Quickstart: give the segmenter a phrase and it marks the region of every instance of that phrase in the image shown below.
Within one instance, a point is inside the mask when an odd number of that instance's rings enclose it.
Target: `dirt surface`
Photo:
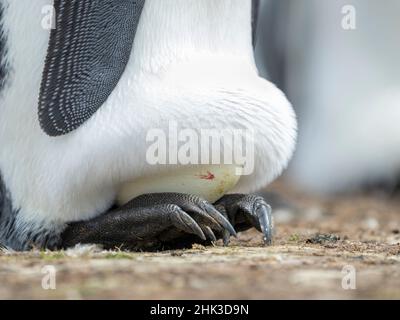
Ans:
[[[267,247],[262,246],[261,235],[254,231],[244,233],[228,247],[224,247],[219,243],[214,247],[195,246],[191,249],[153,253],[130,253],[118,251],[103,251],[93,245],[60,252],[45,252],[35,251],[26,253],[0,252],[0,298],[79,299],[107,298],[142,299],[178,299],[237,298],[250,299],[287,298],[323,299],[330,298],[377,298],[400,299],[400,198],[390,198],[377,194],[344,196],[333,199],[324,199],[308,197],[279,183],[272,187],[272,191],[285,195],[293,207],[275,211],[276,234],[273,246]],[[44,266],[55,266],[56,290],[46,290],[42,288],[44,272],[49,271]],[[44,284],[51,284],[50,277],[44,279]]]

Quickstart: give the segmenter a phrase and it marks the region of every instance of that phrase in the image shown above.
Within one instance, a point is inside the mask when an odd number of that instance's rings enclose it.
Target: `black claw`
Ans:
[[[213,218],[225,229],[229,232],[231,236],[237,237],[237,234],[234,228],[230,222],[217,210],[211,205],[207,203],[204,203],[204,208],[211,216]]]
[[[210,227],[206,226],[207,227],[204,227],[203,231],[210,241],[211,240],[212,242],[216,242],[217,240],[217,239],[214,233]]]
[[[176,213],[174,217],[176,218],[175,223],[176,221],[175,226],[187,232],[192,233],[198,236],[203,240],[206,240],[206,236],[204,234],[202,230],[195,220],[186,213],[176,206],[176,208],[174,208],[174,212]]]
[[[256,208],[256,212],[262,233],[264,234],[263,239],[265,244],[270,245],[272,242],[272,216],[271,212],[272,212],[271,208],[268,204],[262,203]]]
[[[271,244],[272,242],[273,231],[272,214],[271,208],[262,197],[258,196],[241,194],[231,194],[225,196],[214,205],[219,209],[222,207],[226,215],[239,231],[244,231],[254,226],[259,231],[263,233],[263,239],[265,244]],[[228,243],[228,240],[223,233],[224,244]]]
[[[197,214],[197,219],[201,220],[202,223],[207,225],[214,229],[221,231],[224,229],[220,226],[220,225],[205,209],[191,205],[189,206],[182,206],[182,209],[187,212],[191,212],[192,213]]]
[[[228,246],[230,242],[230,236],[229,232],[225,231],[223,234],[223,242],[224,246]]]

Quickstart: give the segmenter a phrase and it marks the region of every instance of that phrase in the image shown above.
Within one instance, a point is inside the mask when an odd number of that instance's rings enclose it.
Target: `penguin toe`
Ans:
[[[253,227],[263,233],[263,239],[265,244],[269,245],[272,243],[273,231],[273,223],[272,210],[263,197],[254,195],[238,194],[231,194],[225,196],[215,204],[216,208],[224,214],[235,227],[239,231],[244,231]],[[228,239],[224,238],[224,242]]]
[[[112,210],[90,220],[73,222],[69,224],[62,234],[62,247],[69,247],[81,243],[87,243],[100,244],[107,248],[123,247],[135,250],[157,250],[165,248],[178,248],[189,247],[194,243],[210,244],[214,242],[224,234],[224,239],[236,234],[235,230],[227,218],[212,205],[205,200],[194,195],[171,193],[160,193],[158,194],[147,194],[134,199],[123,206]]]
[[[216,237],[215,233],[220,234],[226,234],[230,236],[237,236],[235,229],[226,217],[211,204],[205,200],[195,195],[178,193],[154,193],[152,194],[145,194],[134,199],[127,205],[135,207],[148,207],[156,205],[175,205],[188,215],[197,223],[207,240],[214,242],[219,237]]]

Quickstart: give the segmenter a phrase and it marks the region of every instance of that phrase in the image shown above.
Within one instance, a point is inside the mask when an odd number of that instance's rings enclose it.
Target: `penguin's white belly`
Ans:
[[[157,193],[174,192],[198,195],[211,203],[213,203],[230,191],[236,186],[240,178],[241,167],[234,165],[199,165],[197,166],[184,166],[166,173],[152,176],[143,177],[127,183],[123,184],[117,196],[117,205],[123,205],[139,195],[153,193]]]

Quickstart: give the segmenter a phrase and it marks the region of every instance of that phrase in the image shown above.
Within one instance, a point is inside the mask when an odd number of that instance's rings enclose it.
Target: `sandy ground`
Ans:
[[[153,253],[130,253],[118,251],[103,251],[95,247],[83,247],[60,252],[35,252],[22,253],[0,252],[0,298],[79,299],[107,298],[144,299],[174,299],[241,298],[245,299],[290,298],[320,299],[333,298],[379,298],[400,299],[400,197],[389,198],[378,194],[343,196],[332,199],[324,199],[307,197],[278,183],[271,187],[273,191],[285,195],[294,206],[275,211],[276,233],[274,244],[269,247],[262,246],[260,234],[254,231],[244,233],[228,247],[224,247],[219,243],[213,247],[195,246],[191,249]],[[42,284],[51,284],[52,277],[45,277],[48,270],[55,270],[55,289],[44,290]]]

